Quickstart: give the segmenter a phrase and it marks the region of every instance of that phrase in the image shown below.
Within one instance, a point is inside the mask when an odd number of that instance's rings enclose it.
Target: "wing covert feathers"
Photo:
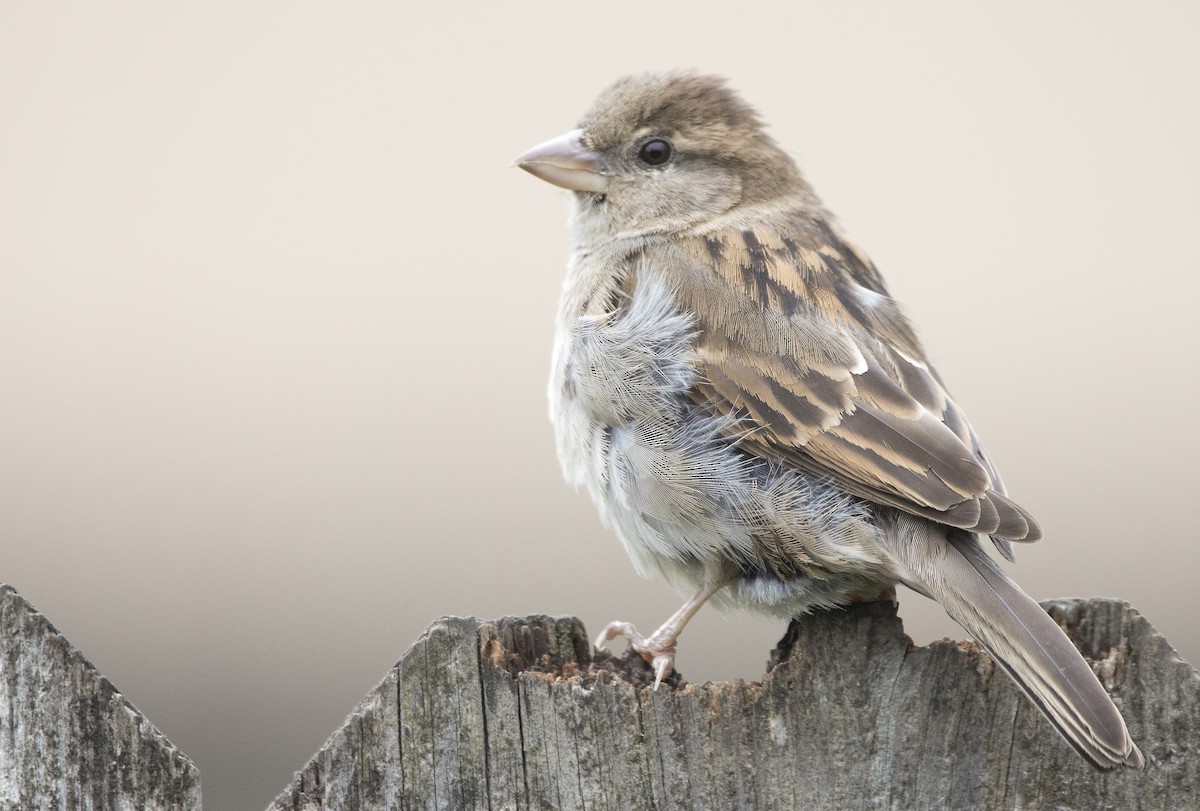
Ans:
[[[944,388],[915,335],[872,264],[821,220],[795,215],[767,225],[711,231],[685,240],[652,264],[667,274],[684,307],[695,315],[698,332],[695,349],[702,381],[695,398],[715,411],[748,413],[758,427],[741,439],[744,450],[826,475],[851,494],[962,529],[992,535],[1002,553],[1011,558],[1008,541],[1035,541],[1042,533],[1030,515],[1005,496],[1003,484],[962,412]]]

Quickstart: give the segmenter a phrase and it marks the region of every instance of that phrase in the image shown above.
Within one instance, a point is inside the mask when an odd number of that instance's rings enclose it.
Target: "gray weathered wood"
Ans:
[[[650,672],[638,656],[595,653],[579,620],[572,618],[442,619],[429,628],[270,807],[270,811],[326,809],[697,809],[1189,809],[1200,804],[1200,677],[1132,607],[1112,600],[1065,600],[1043,603],[1097,668],[1146,756],[1146,770],[1099,774],[1081,760],[975,644],[945,641],[914,649],[891,605],[877,603],[795,620],[774,652],[761,683],[689,684],[677,677],[658,691],[649,690]]]
[[[891,604],[872,604],[807,617],[792,623],[761,682],[689,684],[677,677],[656,692],[648,689],[651,675],[638,656],[613,657],[593,651],[578,619],[537,616],[488,622],[448,617],[433,624],[272,805],[270,811],[328,809],[927,809],[1200,809],[1200,677],[1135,610],[1120,601],[1064,600],[1044,604],[1085,653],[1121,708],[1148,761],[1145,771],[1100,774],[1086,765],[976,645],[946,641],[913,648]]]
[[[113,687],[53,626],[11,587],[0,583],[0,811],[37,811],[42,809],[189,810],[201,808],[199,773],[194,765]]]

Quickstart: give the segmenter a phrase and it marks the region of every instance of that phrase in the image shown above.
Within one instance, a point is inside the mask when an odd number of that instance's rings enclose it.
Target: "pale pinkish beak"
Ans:
[[[608,177],[604,174],[601,156],[584,145],[583,129],[577,129],[534,147],[517,158],[514,163],[537,177],[555,185],[571,190],[604,193],[608,187]]]

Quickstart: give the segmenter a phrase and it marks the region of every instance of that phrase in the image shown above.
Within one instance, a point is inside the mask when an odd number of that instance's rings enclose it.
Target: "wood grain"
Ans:
[[[105,677],[11,586],[0,584],[0,811],[39,811],[43,809],[124,809],[144,811],[199,811],[201,804],[199,772],[189,759],[166,739]]]
[[[860,605],[844,611],[818,613],[792,623],[759,682],[692,684],[677,676],[656,692],[649,669],[637,656],[617,658],[592,650],[582,624],[573,618],[442,619],[432,625],[272,805],[270,811],[329,809],[897,809],[1155,809],[1196,807],[1200,776],[1200,677],[1137,612],[1121,601],[1059,600],[1043,604],[1088,658],[1121,709],[1147,758],[1146,770],[1098,773],[1085,764],[976,645],[945,641],[918,648],[911,645],[891,604]]]

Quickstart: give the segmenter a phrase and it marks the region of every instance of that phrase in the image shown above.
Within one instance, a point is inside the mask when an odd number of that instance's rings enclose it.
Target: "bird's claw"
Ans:
[[[653,689],[657,690],[659,686],[666,677],[674,668],[674,661],[675,655],[673,650],[671,652],[655,655],[650,661],[655,673],[655,678]]]
[[[654,689],[656,690],[673,668],[677,641],[675,635],[659,632],[648,638],[643,637],[630,622],[615,621],[608,624],[596,640],[596,647],[603,649],[608,642],[619,637],[625,638],[631,648],[650,664],[655,673]]]

